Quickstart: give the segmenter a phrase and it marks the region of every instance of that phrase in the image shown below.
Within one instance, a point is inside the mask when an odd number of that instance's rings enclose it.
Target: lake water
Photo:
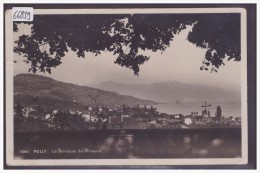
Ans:
[[[201,114],[203,109],[201,106],[205,104],[200,102],[199,103],[195,102],[183,102],[179,103],[167,103],[155,105],[153,106],[156,107],[159,112],[170,114],[177,114],[190,115],[191,112],[198,112],[200,116]],[[216,108],[219,104],[221,107],[222,111],[222,115],[226,117],[232,116],[235,117],[240,117],[241,115],[241,103],[239,102],[210,102],[211,106],[206,109],[210,111],[211,116],[215,116]]]

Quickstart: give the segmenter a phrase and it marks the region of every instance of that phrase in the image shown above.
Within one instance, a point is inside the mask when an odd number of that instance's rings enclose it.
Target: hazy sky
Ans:
[[[150,55],[150,60],[142,65],[140,68],[139,76],[134,76],[133,70],[131,70],[113,63],[117,56],[109,52],[104,52],[100,55],[96,56],[90,53],[86,54],[86,58],[78,58],[75,52],[69,51],[62,59],[62,64],[56,68],[52,69],[52,74],[45,74],[37,72],[39,74],[51,77],[57,80],[72,83],[83,85],[97,83],[107,81],[111,81],[123,83],[147,83],[171,81],[175,80],[180,82],[200,84],[211,85],[215,85],[221,87],[226,87],[238,90],[240,89],[240,67],[241,63],[232,61],[225,62],[226,65],[220,68],[217,73],[211,73],[208,71],[202,71],[199,69],[202,63],[206,50],[198,48],[194,45],[187,41],[187,34],[193,27],[189,27],[174,38],[169,48],[167,48],[165,52],[144,52],[145,54]],[[14,58],[18,62],[14,64],[14,74],[27,73],[29,66],[22,61],[22,57],[14,53]],[[28,32],[28,25],[20,26],[20,31],[14,35],[14,40],[22,32]]]

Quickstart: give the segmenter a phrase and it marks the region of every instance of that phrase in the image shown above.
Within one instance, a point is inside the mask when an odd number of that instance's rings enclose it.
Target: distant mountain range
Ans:
[[[32,104],[46,106],[46,105],[54,107],[56,106],[61,108],[66,107],[68,108],[73,106],[76,107],[83,107],[89,105],[95,105],[112,106],[125,104],[128,105],[145,104],[149,105],[152,104],[156,104],[156,102],[148,100],[144,100],[127,95],[121,95],[117,93],[94,88],[85,86],[81,86],[69,83],[65,83],[60,81],[57,81],[51,78],[33,74],[19,74],[14,77],[14,91],[15,101],[19,101],[23,104],[31,105]]]
[[[125,84],[109,81],[93,85],[91,86],[93,87],[108,91],[112,91],[116,92],[120,94],[125,94],[144,99],[153,100],[161,103],[170,102],[174,102],[178,103],[183,102],[193,102],[197,101],[204,102],[205,100],[212,101],[240,101],[240,92],[221,88],[213,86],[200,85],[192,84],[188,84],[175,81],[155,83],[145,84]]]

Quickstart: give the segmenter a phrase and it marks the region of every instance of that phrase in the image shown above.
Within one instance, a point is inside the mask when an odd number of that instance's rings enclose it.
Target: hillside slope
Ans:
[[[43,100],[50,103],[61,102],[66,102],[67,107],[73,104],[83,105],[82,106],[90,105],[95,106],[93,105],[112,106],[126,104],[126,105],[147,104],[156,104],[156,102],[148,100],[144,100],[125,95],[121,95],[114,92],[83,86],[57,81],[51,78],[33,74],[19,74],[14,77],[14,92],[15,98],[19,98],[19,100],[23,100],[25,102],[31,98],[40,98],[41,102]],[[28,101],[28,104],[32,104],[32,101]]]

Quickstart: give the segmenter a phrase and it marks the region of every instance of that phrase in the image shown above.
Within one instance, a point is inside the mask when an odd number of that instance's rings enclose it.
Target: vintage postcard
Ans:
[[[158,8],[74,9],[41,9],[26,7],[5,10],[5,42],[6,110],[5,114],[6,138],[6,166],[74,166],[175,165],[242,165],[248,163],[247,67],[247,14],[244,8]]]

